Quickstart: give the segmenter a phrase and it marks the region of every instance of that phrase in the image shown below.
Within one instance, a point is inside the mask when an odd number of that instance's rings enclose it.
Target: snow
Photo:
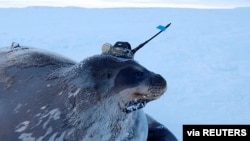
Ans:
[[[10,46],[12,42],[16,42],[22,45],[46,49],[66,56],[74,60],[79,61],[92,55],[101,53],[101,46],[107,42],[113,44],[117,41],[129,41],[133,47],[138,45],[159,31],[156,27],[160,24],[164,26],[170,22],[173,24],[165,31],[135,54],[135,59],[141,64],[152,71],[160,74],[168,81],[168,90],[161,98],[150,103],[144,108],[144,111],[168,127],[177,137],[180,141],[182,138],[182,124],[250,124],[250,89],[249,85],[250,79],[250,39],[250,8],[224,9],[197,9],[153,8],[125,8],[103,9],[87,9],[72,7],[62,8],[40,7],[31,7],[27,8],[5,8],[0,9],[0,47]],[[28,137],[32,140],[31,135],[26,135]]]
[[[23,132],[28,126],[30,122],[31,121],[25,121],[21,123],[15,128],[18,128],[14,131],[17,132]]]

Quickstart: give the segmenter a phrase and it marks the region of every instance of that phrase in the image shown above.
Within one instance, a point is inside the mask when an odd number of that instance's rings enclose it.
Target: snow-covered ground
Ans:
[[[195,9],[143,8],[90,9],[76,8],[72,7],[64,8],[38,7],[32,7],[20,9],[0,9],[0,47],[9,46],[13,41],[18,42],[23,45],[41,48],[62,54],[74,60],[79,61],[89,56],[100,53],[102,44],[108,42],[113,44],[117,41],[129,41],[133,47],[144,41],[159,31],[155,27],[162,23],[164,25],[170,22],[173,24],[168,29],[138,52],[135,57],[136,60],[150,70],[160,74],[165,77],[168,83],[168,89],[164,96],[159,99],[148,104],[145,109],[146,112],[168,127],[177,137],[180,140],[182,140],[182,124],[250,124],[250,8],[225,9],[221,10]]]

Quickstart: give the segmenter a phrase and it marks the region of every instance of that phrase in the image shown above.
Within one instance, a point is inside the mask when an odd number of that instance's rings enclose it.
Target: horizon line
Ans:
[[[5,9],[18,8],[16,9],[20,8],[20,9],[24,8],[41,7],[59,8],[68,8],[72,7],[75,8],[92,9],[117,9],[122,8],[120,9],[131,8],[139,8],[137,9],[142,8],[165,8],[182,9],[212,9],[210,10],[215,9],[213,10],[219,9],[217,10],[222,9],[229,9],[246,8],[250,8],[250,7],[247,6],[243,7],[245,6],[233,7],[160,7],[162,6],[156,7],[158,6],[150,7],[139,7],[133,6],[129,7],[129,6],[111,7],[90,7],[74,6],[57,6],[41,5],[34,5],[30,6],[20,6],[12,7],[14,6],[10,7],[1,7],[0,5],[0,9]]]
[[[209,5],[211,6],[206,5],[196,4],[178,4],[180,5],[174,4],[165,4],[147,3],[117,3],[109,4],[111,3],[99,4],[66,4],[60,3],[62,4],[44,3],[29,4],[25,4],[21,3],[21,4],[14,3],[10,4],[5,4],[0,5],[0,8],[19,8],[38,7],[63,7],[76,7],[90,9],[95,9],[118,8],[178,8],[197,9],[226,9],[245,8],[249,7],[250,9],[250,6],[215,6]]]

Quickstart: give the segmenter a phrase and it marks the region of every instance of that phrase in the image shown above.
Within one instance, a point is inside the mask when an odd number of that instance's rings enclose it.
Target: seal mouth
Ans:
[[[162,94],[159,92],[152,92],[152,90],[149,94],[139,93],[134,93],[134,96],[138,98],[139,99],[147,99],[154,100],[159,98]]]
[[[147,103],[156,99],[160,97],[162,95],[160,95],[156,93],[149,94],[141,93],[137,93],[137,92],[133,94],[134,96],[134,100],[130,101],[124,104],[126,105],[124,107],[126,108],[123,108],[123,112],[128,113],[130,113],[137,110],[145,107]]]
[[[145,107],[148,102],[152,100],[144,99],[136,99],[133,101],[131,101],[125,104],[125,109],[124,107],[123,112],[127,113],[131,113],[132,112],[142,108]]]

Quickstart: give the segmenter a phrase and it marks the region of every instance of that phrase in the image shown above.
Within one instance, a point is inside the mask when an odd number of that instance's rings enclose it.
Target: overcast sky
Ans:
[[[96,8],[109,7],[172,7],[203,8],[224,8],[245,7],[250,7],[250,0],[0,0],[0,7],[16,7],[37,6],[57,6],[61,7],[68,6],[76,6],[89,8],[98,7]]]

